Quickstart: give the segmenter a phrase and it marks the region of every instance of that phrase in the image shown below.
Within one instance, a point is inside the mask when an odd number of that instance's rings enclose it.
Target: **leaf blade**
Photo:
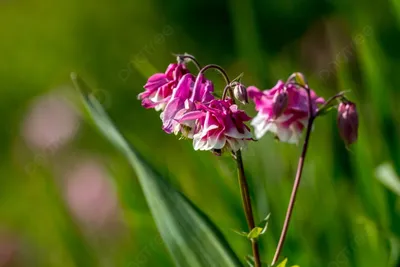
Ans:
[[[166,180],[161,177],[121,135],[108,117],[104,110],[95,98],[88,87],[76,74],[72,74],[71,78],[84,99],[84,103],[95,124],[111,143],[117,147],[127,158],[137,175],[151,212],[162,237],[177,266],[192,266],[196,267],[221,266],[242,266],[240,261],[217,228],[205,214],[201,211],[187,198],[182,194],[174,189]]]

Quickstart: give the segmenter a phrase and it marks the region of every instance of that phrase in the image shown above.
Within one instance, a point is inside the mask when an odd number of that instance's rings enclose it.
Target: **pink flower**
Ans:
[[[190,73],[186,67],[183,63],[175,63],[169,65],[165,73],[157,73],[151,76],[148,80],[144,87],[146,90],[138,95],[138,99],[142,99],[142,105],[146,108],[155,108],[155,110],[163,110],[167,102],[170,98],[172,94],[174,89],[178,84],[183,75]]]
[[[358,115],[355,104],[351,102],[341,102],[338,107],[338,113],[337,122],[341,138],[342,138],[347,146],[357,141],[358,136],[358,128],[359,124]]]
[[[257,139],[261,138],[268,130],[273,133],[278,137],[280,141],[291,143],[298,143],[300,137],[303,129],[308,125],[308,98],[307,93],[303,88],[298,88],[293,84],[288,84],[285,88],[285,83],[279,80],[278,83],[270,90],[261,91],[253,86],[248,87],[247,91],[249,96],[255,103],[258,113],[256,117],[252,120],[251,124],[255,129],[255,135]],[[324,99],[317,96],[315,92],[311,89],[312,107],[313,111],[316,112],[318,105],[324,103]]]
[[[194,121],[187,120],[184,122],[179,122],[180,118],[187,112],[196,110],[196,103],[207,103],[214,99],[212,93],[214,89],[211,81],[205,79],[203,75],[199,74],[196,79],[192,74],[185,74],[179,82],[164,110],[161,114],[161,118],[163,122],[163,130],[167,133],[171,133],[178,134],[180,131],[185,137],[192,138]]]
[[[231,99],[223,100],[216,99],[211,101],[208,105],[201,103],[198,104],[198,110],[194,111],[188,112],[180,119],[180,122],[191,121],[195,121],[195,132],[193,136],[193,145],[195,150],[229,150],[236,151],[245,146],[247,140],[251,140],[252,136],[249,127],[243,123],[252,119],[243,111],[238,109],[237,105],[234,105]]]

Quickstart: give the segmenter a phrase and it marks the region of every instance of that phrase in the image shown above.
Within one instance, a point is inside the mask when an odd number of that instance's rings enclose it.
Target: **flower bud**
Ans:
[[[306,78],[303,74],[299,72],[295,72],[289,77],[287,83],[289,83],[294,82],[303,87],[309,86]]]
[[[357,141],[358,135],[358,115],[355,104],[351,102],[341,102],[338,107],[338,114],[337,121],[339,132],[341,137],[347,145],[349,145]]]
[[[184,64],[189,62],[194,59],[196,58],[194,56],[189,54],[185,52],[184,54],[177,54],[176,57],[178,63],[180,64]]]
[[[273,114],[273,118],[276,119],[282,115],[286,109],[288,105],[288,94],[286,90],[281,90],[277,92],[276,92],[273,98],[272,110]]]
[[[243,104],[247,104],[248,102],[248,96],[246,87],[243,84],[236,82],[234,86],[233,93],[234,91],[234,97]]]

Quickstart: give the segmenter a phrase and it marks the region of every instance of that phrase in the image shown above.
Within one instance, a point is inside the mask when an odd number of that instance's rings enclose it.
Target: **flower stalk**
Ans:
[[[244,166],[241,151],[240,149],[233,154],[237,165],[238,180],[242,202],[248,227],[250,232],[255,226],[251,202],[248,185],[244,169]],[[223,95],[222,99],[224,100],[227,96],[227,92],[229,92],[234,102],[234,95],[232,89],[232,85],[229,78],[223,69],[217,66],[220,71],[226,82],[226,87],[224,88]],[[255,264],[255,267],[261,267],[261,263],[258,244],[256,239],[251,239],[252,247],[252,251]]]
[[[309,88],[307,86],[301,87],[307,91],[309,112],[308,124],[307,125],[306,134],[300,158],[299,159],[294,183],[286,214],[283,226],[278,244],[271,265],[274,266],[278,259],[282,250],[286,237],[293,210],[296,199],[297,193],[300,183],[302,175],[305,160],[310,138],[313,123],[316,117],[317,112],[313,112],[312,103],[311,93]]]
[[[238,174],[238,181],[239,183],[241,196],[243,204],[243,208],[245,212],[246,219],[250,232],[255,226],[254,219],[248,185],[244,170],[244,167],[241,152],[240,150],[236,152],[235,156],[237,164]],[[257,240],[251,238],[253,256],[255,264],[255,267],[261,267],[261,263],[258,245]]]

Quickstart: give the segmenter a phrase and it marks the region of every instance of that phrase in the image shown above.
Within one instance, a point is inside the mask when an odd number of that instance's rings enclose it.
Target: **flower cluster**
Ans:
[[[355,104],[344,98],[343,93],[339,93],[326,101],[309,88],[304,76],[299,73],[292,74],[286,82],[279,80],[273,88],[262,91],[254,86],[246,87],[237,81],[230,82],[224,70],[216,65],[208,65],[201,69],[197,61],[191,55],[184,55],[178,55],[178,62],[169,65],[165,73],[157,73],[151,76],[144,86],[145,91],[138,95],[144,107],[161,111],[162,128],[167,134],[179,134],[185,138],[193,139],[194,150],[210,150],[218,154],[224,151],[231,151],[235,152],[246,146],[247,140],[253,140],[250,129],[245,123],[252,119],[235,104],[235,99],[244,104],[250,99],[254,102],[257,114],[250,124],[254,127],[255,138],[259,139],[268,132],[273,133],[279,141],[297,144],[304,129],[308,127],[311,121],[330,108],[332,100],[341,99],[338,108],[338,126],[340,135],[347,145],[357,141],[358,117]],[[227,85],[224,90],[222,100],[214,97],[214,85],[212,81],[205,78],[204,71],[212,68],[221,72],[227,81]],[[189,71],[186,65],[191,60],[197,65],[199,72],[195,75]],[[230,97],[226,97],[228,90]]]
[[[186,61],[181,59],[186,56],[178,56],[178,63],[170,64],[165,73],[156,73],[150,77],[144,87],[145,91],[138,95],[144,107],[162,111],[160,116],[162,121],[162,127],[165,132],[169,134],[173,133],[176,135],[181,134],[184,138],[193,139],[193,145],[195,150],[210,150],[218,154],[225,150],[235,152],[244,147],[248,140],[252,140],[250,128],[244,123],[252,119],[245,112],[239,109],[232,98],[217,99],[213,94],[214,90],[214,85],[212,81],[205,78],[204,71],[209,68],[213,68],[215,65],[209,65],[200,70],[196,76],[190,72],[186,66]],[[243,95],[246,87],[236,82],[227,85],[227,89],[233,88],[237,88],[241,89],[242,95],[235,90],[235,94],[240,96],[242,101],[248,97]]]

